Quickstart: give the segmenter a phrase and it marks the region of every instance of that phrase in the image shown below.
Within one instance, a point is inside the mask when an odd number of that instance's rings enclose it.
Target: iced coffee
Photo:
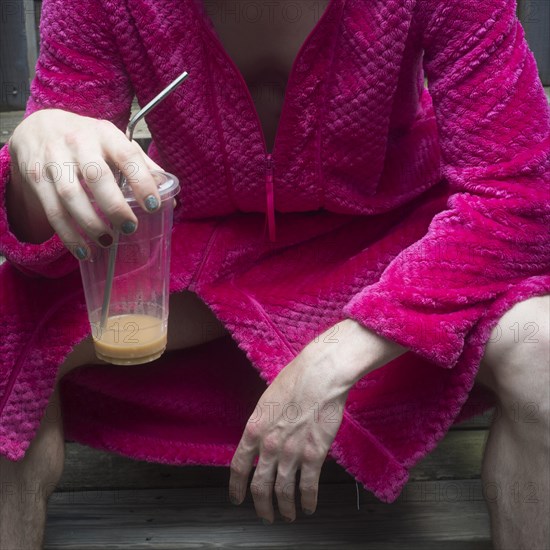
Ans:
[[[79,262],[95,350],[97,357],[112,364],[129,365],[147,363],[160,357],[166,348],[167,335],[170,270],[170,246],[173,217],[173,198],[180,190],[176,176],[156,170],[153,174],[156,179],[161,200],[161,207],[153,213],[145,212],[137,202],[129,185],[123,188],[123,194],[139,220],[137,230],[131,235],[119,234],[116,246],[116,258],[107,313],[102,317],[109,260],[109,249],[100,247],[94,243],[88,242],[91,252],[88,259]]]

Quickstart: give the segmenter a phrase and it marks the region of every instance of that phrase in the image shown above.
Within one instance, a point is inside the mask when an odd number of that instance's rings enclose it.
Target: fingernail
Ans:
[[[113,242],[113,240],[112,236],[106,233],[103,233],[98,239],[98,241],[102,246],[107,247],[111,246]]]
[[[304,507],[303,512],[307,515],[312,515],[313,513],[313,511],[309,509],[305,508]]]
[[[133,233],[136,229],[136,223],[130,220],[126,220],[128,221],[123,222],[121,226],[121,232],[127,235]]]
[[[84,260],[87,256],[87,250],[83,247],[80,246],[75,249],[75,253],[79,260]]]
[[[158,208],[158,201],[155,196],[151,195],[146,198],[144,202],[146,207],[148,211],[152,212]]]
[[[271,522],[265,518],[262,518],[262,521],[263,525],[271,525],[272,522]]]

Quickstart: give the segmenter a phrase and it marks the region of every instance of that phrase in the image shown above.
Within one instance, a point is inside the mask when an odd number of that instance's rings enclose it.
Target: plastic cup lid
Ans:
[[[172,198],[180,192],[180,187],[178,178],[174,175],[167,172],[156,170],[151,170],[151,173],[157,184],[157,188],[162,202]],[[134,195],[132,187],[128,184],[124,184],[121,189],[123,195],[130,206],[137,204],[137,200]],[[92,203],[96,202],[94,197],[90,191],[87,188],[86,184],[82,182],[86,190],[89,199]],[[115,180],[118,181],[118,171],[115,175]]]
[[[151,172],[157,184],[157,188],[161,199],[163,202],[173,197],[179,193],[180,187],[178,178],[173,174],[157,170],[152,170]],[[130,184],[127,184],[122,187],[122,192],[128,203],[137,202]]]

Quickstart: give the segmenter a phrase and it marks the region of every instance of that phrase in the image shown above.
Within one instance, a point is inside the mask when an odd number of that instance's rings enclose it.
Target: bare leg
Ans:
[[[499,550],[549,550],[550,486],[550,386],[549,341],[550,295],[531,299],[517,304],[502,317],[487,347],[477,380],[494,391],[498,404],[486,446],[482,467],[482,482],[491,520],[491,528],[494,547]]]
[[[96,358],[89,339],[76,346],[59,370],[56,384],[36,435],[29,446],[23,459],[18,462],[11,461],[4,457],[0,457],[0,485],[2,489],[0,507],[0,549],[5,550],[32,550],[41,548],[42,544],[45,522],[47,501],[62,474],[64,459],[64,442],[61,417],[58,382],[64,374],[81,365],[95,362]]]
[[[0,457],[0,550],[38,550],[42,548],[48,499],[59,481],[63,470],[64,460],[64,438],[59,397],[59,382],[63,376],[73,369],[86,364],[106,364],[95,357],[91,337],[78,344],[59,369],[55,388],[40,426],[23,459],[18,462],[9,461],[4,457]],[[167,350],[182,349],[210,341],[226,334],[226,331],[210,310],[194,293],[185,292],[171,295]]]

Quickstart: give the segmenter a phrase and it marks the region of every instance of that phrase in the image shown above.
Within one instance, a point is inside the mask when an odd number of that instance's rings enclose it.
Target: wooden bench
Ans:
[[[334,462],[326,462],[322,471],[317,512],[309,518],[298,510],[296,522],[287,525],[276,513],[276,524],[265,527],[257,518],[250,493],[242,505],[235,507],[228,500],[229,468],[196,466],[177,467],[137,461],[67,442],[65,470],[60,484],[50,500],[45,550],[75,550],[117,548],[177,549],[222,547],[227,548],[317,548],[338,547],[348,549],[404,550],[414,547],[437,550],[444,546],[453,550],[487,550],[491,549],[488,517],[479,475],[483,448],[486,440],[489,414],[453,427],[437,448],[412,470],[410,480],[397,501],[391,504],[382,504]]]

